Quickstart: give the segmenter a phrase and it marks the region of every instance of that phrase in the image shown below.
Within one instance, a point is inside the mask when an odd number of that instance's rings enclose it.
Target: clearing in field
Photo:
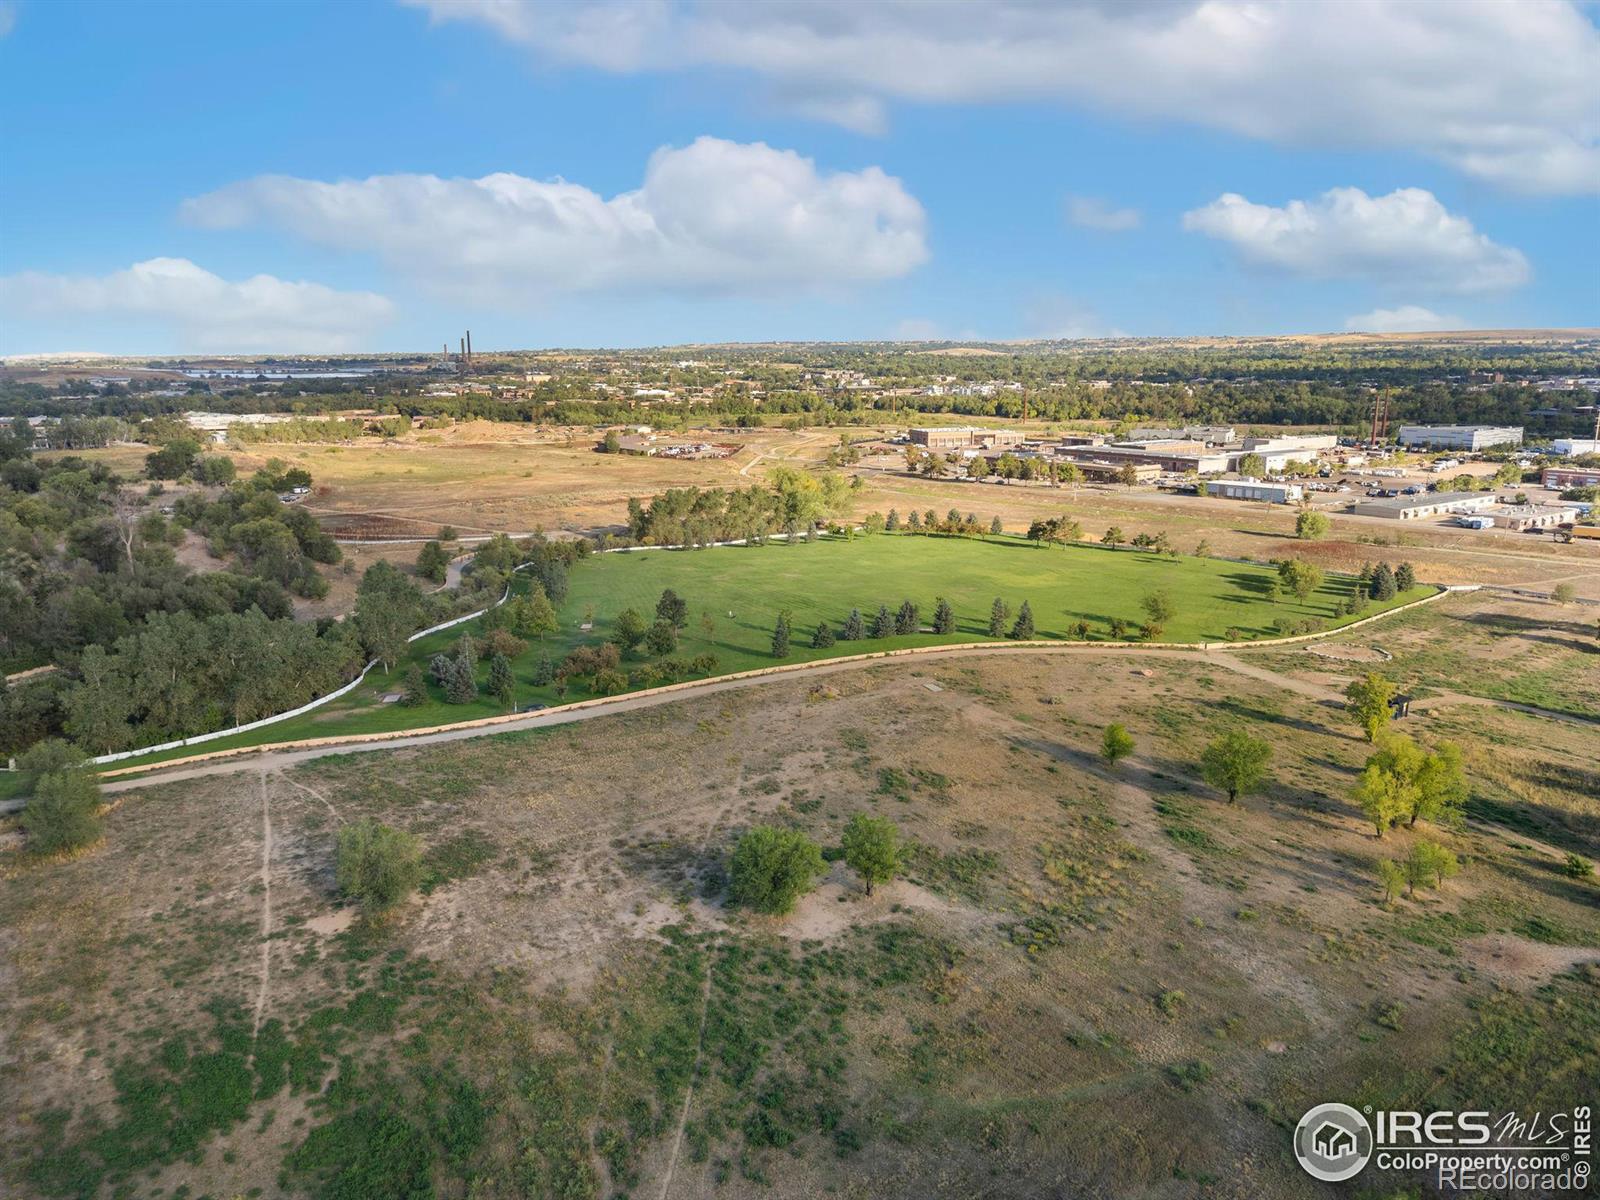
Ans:
[[[1172,614],[1158,640],[1170,643],[1257,639],[1319,621],[1331,627],[1355,618],[1337,615],[1355,584],[1351,577],[1330,574],[1309,598],[1273,597],[1274,570],[1256,564],[1083,545],[1044,547],[1011,536],[981,539],[888,535],[690,551],[640,551],[592,555],[574,568],[557,635],[533,643],[512,662],[518,705],[572,702],[595,694],[577,681],[566,692],[531,682],[542,655],[557,662],[577,646],[611,637],[619,613],[633,608],[648,624],[663,590],[670,588],[688,603],[688,620],[670,657],[685,663],[704,653],[716,656],[715,669],[690,673],[691,679],[773,666],[772,634],[780,612],[788,612],[792,628],[791,652],[781,661],[798,663],[882,650],[991,640],[990,616],[997,597],[1008,607],[1002,638],[1010,633],[1023,603],[1028,602],[1039,640],[1071,639],[1079,622],[1088,626],[1088,641],[1138,636],[1144,598],[1160,591],[1171,599]],[[446,704],[441,689],[430,683],[427,702],[411,707],[384,703],[412,664],[426,668],[432,656],[449,651],[468,625],[420,639],[389,675],[376,672],[348,697],[294,720],[205,745],[207,751],[308,738],[419,728],[495,715],[505,709],[485,692],[470,703]],[[869,628],[882,605],[894,617],[907,599],[916,607],[919,632],[847,641],[841,636],[853,608]],[[621,663],[631,691],[662,682],[642,648]],[[931,626],[938,598],[946,597],[955,612],[954,632],[936,635]],[[1433,591],[1419,586],[1387,603],[1369,604],[1366,616]],[[810,645],[818,624],[827,624],[839,640],[823,648]],[[479,664],[479,688],[487,688],[488,665]]]

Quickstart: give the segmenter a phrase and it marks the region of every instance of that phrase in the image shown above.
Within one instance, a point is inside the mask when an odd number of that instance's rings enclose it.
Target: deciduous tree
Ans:
[[[1266,766],[1271,756],[1271,747],[1265,740],[1254,736],[1243,730],[1235,729],[1212,741],[1204,750],[1201,761],[1202,774],[1207,782],[1228,794],[1229,804],[1235,803],[1239,794],[1254,791],[1265,776]]]
[[[863,880],[867,894],[872,895],[874,885],[889,882],[899,870],[898,831],[894,822],[886,818],[877,818],[858,812],[852,816],[843,832],[842,839],[845,861]]]
[[[800,831],[757,825],[741,837],[731,857],[730,870],[730,897],[734,902],[764,913],[777,915],[790,912],[799,898],[814,887],[816,879],[823,873],[824,865],[820,848]]]

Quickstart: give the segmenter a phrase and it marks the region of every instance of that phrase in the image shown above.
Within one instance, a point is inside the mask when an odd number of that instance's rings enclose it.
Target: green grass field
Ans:
[[[1001,596],[1014,611],[1030,601],[1039,639],[1066,639],[1073,623],[1088,621],[1092,640],[1109,640],[1111,620],[1121,618],[1133,632],[1144,618],[1140,600],[1158,587],[1170,593],[1176,613],[1160,640],[1171,642],[1221,641],[1230,628],[1251,639],[1275,636],[1279,622],[1321,618],[1332,628],[1356,618],[1335,618],[1335,610],[1350,594],[1353,578],[1331,575],[1309,600],[1268,598],[1272,568],[1211,558],[1176,557],[1085,544],[1042,548],[1016,537],[981,539],[883,535],[788,545],[592,555],[572,570],[570,595],[560,611],[562,632],[547,640],[554,661],[577,645],[609,636],[616,615],[632,606],[650,621],[663,588],[674,589],[689,604],[689,619],[674,657],[685,659],[707,652],[717,655],[719,675],[773,666],[770,644],[776,614],[788,608],[793,627],[791,663],[897,648],[987,640],[991,602]],[[410,657],[387,675],[375,672],[349,696],[302,717],[253,732],[135,761],[148,762],[237,746],[418,728],[495,715],[505,710],[487,694],[470,704],[447,704],[433,687],[428,704],[411,707],[381,703],[382,695],[396,690],[406,668],[448,648],[474,622],[412,643]],[[909,598],[927,627],[940,595],[952,602],[957,631],[838,642],[828,649],[811,650],[810,639],[819,621],[828,621],[837,634],[854,606],[869,623],[881,603],[894,611]],[[553,688],[530,685],[540,650],[536,641],[514,665],[520,705],[561,703]],[[1421,586],[1385,605],[1370,605],[1365,616],[1432,591]],[[630,655],[622,667],[633,671],[650,660]],[[574,686],[564,700],[586,699],[590,694]],[[487,664],[479,664],[480,686],[487,680]],[[592,612],[593,631],[578,628]]]

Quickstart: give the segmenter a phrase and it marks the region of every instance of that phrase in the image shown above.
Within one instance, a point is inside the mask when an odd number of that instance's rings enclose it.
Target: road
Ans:
[[[623,695],[588,708],[534,713],[523,718],[494,725],[398,737],[386,740],[263,752],[109,781],[101,788],[107,795],[175,781],[232,774],[243,771],[278,771],[323,757],[424,747],[599,719],[747,688],[812,679],[901,661],[922,662],[988,655],[1069,653],[1080,656],[1121,656],[1138,663],[1155,659],[1198,661],[1286,689],[1318,703],[1336,705],[1344,703],[1338,690],[1284,675],[1247,660],[1241,650],[1196,651],[1087,646],[1067,643],[1059,649],[1008,650],[989,646],[933,650],[901,660],[881,659],[817,663],[785,674],[708,681],[691,689],[654,695]],[[1431,709],[1460,703],[1504,708],[1586,727],[1600,727],[1600,722],[1505,701],[1446,693],[1420,702],[1413,707]]]

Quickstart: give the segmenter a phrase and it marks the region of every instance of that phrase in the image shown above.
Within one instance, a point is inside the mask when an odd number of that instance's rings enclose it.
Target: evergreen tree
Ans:
[[[424,703],[428,698],[425,683],[421,669],[413,663],[404,674],[400,704],[410,708]]]
[[[1395,572],[1395,581],[1398,591],[1405,592],[1416,586],[1416,578],[1414,570],[1411,564],[1407,562],[1399,565]]]
[[[488,690],[504,707],[509,708],[513,706],[515,685],[510,662],[505,655],[497,651],[491,657]]]
[[[992,519],[989,530],[991,535],[1001,535],[1004,531],[1000,517],[996,515]]]
[[[676,629],[686,628],[688,608],[687,603],[671,589],[667,588],[663,590],[656,606],[656,620],[668,622]]]
[[[931,531],[936,529],[938,525],[938,518],[935,510],[929,509],[923,515],[924,526]]]
[[[811,641],[811,648],[816,649],[826,648],[835,644],[835,636],[831,628],[825,620],[818,624]]]
[[[1380,602],[1388,601],[1394,598],[1397,591],[1396,580],[1393,572],[1387,563],[1380,563],[1374,570],[1372,582],[1371,594],[1374,599]]]
[[[862,614],[858,608],[853,608],[846,622],[841,637],[843,641],[860,640],[865,637],[865,628]]]
[[[1011,612],[1003,599],[996,597],[992,604],[988,630],[990,637],[1000,637],[1004,635],[1006,622],[1009,618]]]
[[[447,678],[444,683],[447,702],[455,704],[469,703],[477,698],[478,692],[475,676],[475,658],[474,645],[469,635],[463,635],[458,644],[457,652],[451,661]]]
[[[787,658],[790,653],[790,643],[791,633],[789,613],[785,611],[779,613],[772,637],[771,648],[772,656],[776,658]]]
[[[881,639],[891,636],[895,629],[894,618],[884,603],[879,609],[872,622],[871,629],[871,636],[875,639]]]
[[[1035,632],[1034,620],[1029,602],[1025,600],[1021,606],[1015,623],[1009,635],[1010,639],[1019,640],[1033,639]]]
[[[910,513],[907,522],[908,528],[912,530],[920,530],[922,523],[921,515],[918,511],[913,509]]]
[[[905,635],[917,633],[920,627],[917,609],[910,600],[905,599],[899,609],[895,621],[895,632],[899,635]]]
[[[896,531],[900,528],[901,520],[897,509],[891,508],[886,519],[885,525],[885,529],[891,532]]]
[[[547,686],[553,681],[555,673],[553,664],[547,651],[542,651],[533,673],[532,680],[533,685],[537,687]]]
[[[955,618],[952,607],[945,597],[939,597],[936,606],[933,622],[933,631],[937,634],[948,634],[955,631]]]

